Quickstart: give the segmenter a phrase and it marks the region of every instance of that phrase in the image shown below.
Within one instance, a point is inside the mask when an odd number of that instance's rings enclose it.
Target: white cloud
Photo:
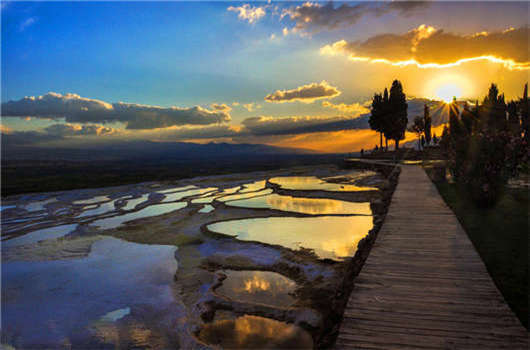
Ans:
[[[30,17],[26,19],[19,24],[19,31],[21,32],[36,23],[37,19],[36,17]]]
[[[226,10],[238,13],[238,17],[239,19],[248,21],[249,24],[252,24],[260,20],[266,13],[265,7],[258,6],[254,7],[248,4],[243,5],[238,7],[229,6]]]

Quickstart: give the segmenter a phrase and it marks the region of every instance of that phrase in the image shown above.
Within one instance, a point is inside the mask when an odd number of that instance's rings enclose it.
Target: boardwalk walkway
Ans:
[[[508,306],[492,281],[481,259],[454,214],[447,206],[421,167],[417,166],[402,166],[402,172],[385,221],[369,256],[357,279],[346,309],[336,344],[338,349],[500,349],[528,349],[528,334]]]

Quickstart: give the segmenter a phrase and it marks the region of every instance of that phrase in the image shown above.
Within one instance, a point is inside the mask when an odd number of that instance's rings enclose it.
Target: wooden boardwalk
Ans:
[[[421,167],[417,166],[402,166],[402,171],[386,218],[370,254],[357,279],[346,309],[335,347],[343,349],[528,349],[528,334],[507,304],[491,279],[481,259],[454,214],[447,206]]]

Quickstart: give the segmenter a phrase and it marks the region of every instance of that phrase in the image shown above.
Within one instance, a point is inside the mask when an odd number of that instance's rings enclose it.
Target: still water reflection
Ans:
[[[313,342],[311,336],[305,331],[299,327],[272,319],[249,315],[245,315],[234,320],[225,320],[215,321],[210,324],[205,325],[199,334],[199,338],[207,343],[218,345],[225,349],[313,349]]]
[[[64,236],[72,232],[77,228],[77,224],[71,224],[69,225],[62,225],[43,229],[34,231],[18,237],[4,241],[2,241],[2,247],[8,247],[24,245],[37,242],[39,241],[57,238]]]
[[[273,194],[264,196],[227,202],[229,206],[252,208],[263,208],[308,214],[350,214],[371,215],[370,202],[351,202],[339,200],[320,198],[303,198]]]
[[[373,226],[372,216],[348,216],[344,217],[330,216],[320,216],[303,218],[283,217],[256,218],[224,221],[208,225],[208,229],[214,232],[234,236],[239,240],[264,242],[262,243],[280,245],[292,249],[306,248],[313,249],[319,258],[339,259],[354,255],[359,241],[366,236]]]
[[[350,184],[333,183],[324,181],[314,176],[289,176],[285,177],[277,177],[269,179],[269,182],[280,186],[281,188],[289,190],[316,190],[340,192],[367,191],[375,191],[378,189],[374,187],[357,186]]]
[[[102,219],[94,221],[94,222],[90,224],[96,226],[102,229],[109,229],[118,227],[122,224],[126,222],[142,218],[161,215],[168,213],[172,211],[178,210],[187,206],[187,202],[178,202],[176,203],[158,204],[149,206],[139,211],[117,216]]]
[[[92,322],[103,317],[115,318],[124,314],[123,309],[132,308],[137,305],[151,305],[162,310],[166,309],[175,302],[173,291],[173,277],[177,269],[177,262],[174,256],[176,247],[172,246],[138,244],[107,237],[94,242],[88,257],[75,259],[30,262],[24,261],[3,262],[1,267],[2,273],[2,341],[21,349],[40,348],[62,348],[74,335],[77,339],[85,334],[82,330]]]
[[[281,307],[286,307],[291,305],[296,301],[292,295],[296,287],[296,283],[278,273],[265,271],[239,271],[227,270],[222,272],[228,276],[223,282],[221,286],[216,289],[216,293],[226,296],[234,300],[252,303],[257,303]]]

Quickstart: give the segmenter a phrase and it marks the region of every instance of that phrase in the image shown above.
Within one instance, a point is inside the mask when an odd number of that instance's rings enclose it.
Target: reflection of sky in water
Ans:
[[[218,201],[225,202],[235,200],[250,198],[264,195],[269,194],[273,192],[272,189],[266,189],[256,192],[229,195],[218,199]]]
[[[130,307],[126,307],[126,308],[119,309],[109,312],[100,318],[100,321],[107,322],[115,322],[120,319],[129,314],[130,314]]]
[[[138,198],[136,198],[128,200],[127,201],[126,205],[120,209],[127,210],[131,210],[135,209],[136,206],[143,202],[147,201],[148,197],[149,197],[150,193],[145,193],[147,194],[144,194]]]
[[[161,193],[162,194],[174,192],[178,191],[182,191],[196,188],[196,186],[192,185],[186,185],[188,186],[170,188],[165,190],[157,191],[157,193]]]
[[[265,186],[266,180],[259,180],[248,184],[244,184],[242,190],[239,192],[241,193],[245,193],[260,190],[265,188]]]
[[[285,177],[277,177],[269,179],[269,182],[279,185],[281,188],[291,190],[317,190],[341,192],[362,191],[374,191],[378,189],[374,187],[366,187],[347,184],[343,184],[326,182],[314,176],[289,176]]]
[[[141,245],[107,237],[95,242],[88,256],[80,259],[30,262],[14,262],[2,263],[2,328],[3,337],[13,339],[17,348],[30,348],[32,344],[47,348],[51,347],[56,348],[75,333],[78,337],[88,324],[115,310],[142,304],[149,304],[162,310],[174,302],[172,290],[173,277],[178,265],[174,255],[176,247],[156,245]]]
[[[43,229],[31,232],[21,236],[2,242],[2,247],[7,247],[18,246],[33,243],[44,240],[52,239],[61,237],[75,230],[78,224],[71,224],[69,225],[64,225],[48,228]]]
[[[110,200],[110,198],[106,196],[97,196],[92,198],[83,200],[77,200],[72,203],[75,204],[92,204],[101,202],[105,201]]]
[[[131,221],[137,219],[161,215],[168,213],[172,211],[178,210],[187,206],[187,202],[176,202],[178,203],[158,204],[152,205],[135,212],[117,216],[97,220],[91,223],[91,225],[99,227],[102,229],[108,229],[115,228],[128,221]]]
[[[213,187],[210,187],[206,188],[195,189],[184,191],[168,194],[164,195],[167,196],[161,201],[164,202],[170,202],[179,200],[186,197],[198,195],[206,193],[207,192],[214,191],[218,188]]]
[[[202,213],[208,213],[213,211],[214,209],[215,211],[215,207],[211,206],[213,205],[207,204],[205,205],[197,212]]]
[[[99,215],[114,211],[115,209],[115,202],[119,200],[120,199],[116,199],[109,202],[103,203],[99,205],[100,206],[94,209],[86,210],[80,214],[75,217],[79,218],[93,216]]]
[[[277,273],[264,271],[223,271],[228,277],[222,282],[222,286],[216,289],[217,293],[238,301],[271,305],[273,306],[286,307],[293,304],[295,300],[289,293],[293,292],[296,287],[295,282]]]
[[[289,349],[296,348],[313,349],[313,342],[311,336],[305,331],[300,328],[293,325],[267,318],[255,316],[245,315],[233,320],[219,320],[205,325],[201,330],[199,334],[200,339],[210,344],[219,344],[222,348],[237,349]]]
[[[236,187],[230,188],[223,190],[219,192],[213,193],[211,195],[198,198],[192,200],[192,203],[203,204],[207,204],[211,203],[215,200],[220,198],[221,197],[229,195],[235,193],[242,187],[238,186]]]
[[[291,249],[297,249],[301,247],[313,249],[320,258],[338,259],[344,257],[354,255],[359,241],[366,236],[369,230],[373,227],[372,216],[349,216],[343,217],[327,216],[301,218],[281,217],[258,218],[224,221],[208,225],[208,229],[214,232],[236,236],[239,240],[253,241],[281,245]]]
[[[45,210],[45,209],[44,205],[52,203],[57,202],[57,199],[55,198],[51,198],[46,200],[41,201],[33,202],[29,204],[24,206],[24,209],[30,212],[34,211],[38,211]]]
[[[227,202],[227,205],[239,207],[254,208],[265,208],[293,212],[309,214],[352,214],[371,215],[370,202],[352,202],[321,198],[302,198],[273,194],[265,196]]]

